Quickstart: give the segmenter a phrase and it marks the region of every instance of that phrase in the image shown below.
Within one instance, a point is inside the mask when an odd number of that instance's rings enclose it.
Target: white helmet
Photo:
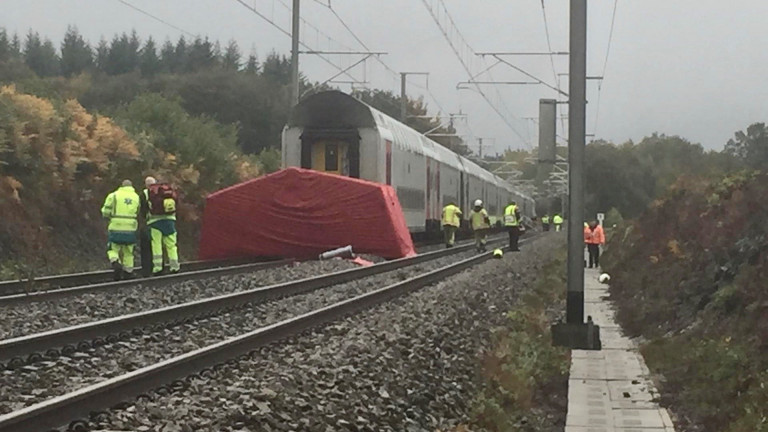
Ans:
[[[481,207],[483,204],[482,200],[478,199],[479,200],[475,200],[474,205],[476,207]]]

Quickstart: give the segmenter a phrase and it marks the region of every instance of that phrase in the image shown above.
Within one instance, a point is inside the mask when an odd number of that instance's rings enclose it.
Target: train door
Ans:
[[[355,178],[360,178],[360,137],[356,129],[330,131],[319,129],[305,129],[301,136],[301,167],[326,172],[349,176]]]
[[[349,175],[349,169],[348,146],[346,142],[335,140],[317,140],[312,147],[312,169],[332,173],[343,175]]]
[[[429,157],[425,157],[426,163],[426,192],[425,215],[425,226],[428,230],[431,224],[430,220],[433,216],[433,199],[432,192],[433,184],[431,164],[431,160]]]
[[[459,201],[459,208],[463,211],[465,211],[465,195],[464,191],[465,179],[464,172],[460,172],[460,178],[458,191]]]

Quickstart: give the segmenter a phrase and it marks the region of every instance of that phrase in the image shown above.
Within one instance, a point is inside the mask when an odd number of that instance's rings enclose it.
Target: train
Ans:
[[[284,167],[301,167],[390,185],[395,190],[411,233],[427,235],[440,231],[442,207],[453,201],[467,218],[476,198],[482,200],[494,226],[502,224],[504,207],[511,201],[516,200],[524,222],[536,218],[535,200],[516,189],[503,179],[484,169],[474,162],[448,149],[415,130],[348,94],[333,90],[317,93],[307,97],[295,106],[282,133],[282,159]]]

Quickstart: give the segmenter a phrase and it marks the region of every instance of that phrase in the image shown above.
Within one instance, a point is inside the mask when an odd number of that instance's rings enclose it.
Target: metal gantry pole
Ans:
[[[407,73],[400,73],[401,79],[401,99],[400,103],[401,107],[400,112],[400,120],[402,123],[406,123],[407,117],[407,104],[406,85],[406,81]]]
[[[299,48],[300,12],[300,0],[293,0],[292,17],[292,35],[291,62],[291,106],[298,105],[300,92],[299,85]]]
[[[584,324],[584,249],[583,232],[585,187],[584,186],[585,137],[586,119],[586,54],[587,32],[587,0],[570,0],[570,56],[569,105],[569,165],[570,169],[569,184],[567,298],[566,322],[570,324]]]

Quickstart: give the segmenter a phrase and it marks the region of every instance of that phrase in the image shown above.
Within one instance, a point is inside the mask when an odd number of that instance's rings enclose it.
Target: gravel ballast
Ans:
[[[34,302],[9,306],[0,306],[0,339],[11,338],[137,312],[144,311],[237,291],[241,291],[348,269],[356,267],[356,265],[346,260],[312,261],[296,263],[282,267],[266,269],[247,274],[225,276],[160,285],[126,287],[114,290],[93,292],[49,301]]]
[[[434,285],[363,313],[260,349],[234,366],[226,366],[212,378],[195,378],[189,387],[155,399],[135,401],[126,409],[112,410],[94,426],[95,430],[243,431],[434,431],[468,421],[469,405],[477,390],[478,355],[487,347],[491,327],[505,323],[505,312],[514,308],[521,293],[532,287],[539,268],[556,247],[561,247],[564,236],[550,235],[522,247],[523,253],[507,253],[503,260],[491,260]]]
[[[247,274],[216,277],[166,284],[168,285],[138,286],[80,294],[48,301],[24,303],[7,306],[0,306],[0,339],[7,339],[79,324],[127,314],[134,313],[219,295],[261,287],[339,271],[358,267],[347,260],[334,259],[326,261],[316,261],[298,262],[288,266],[266,269]],[[421,248],[420,252],[439,250],[438,245]],[[382,262],[381,258],[364,255],[363,257],[375,262]]]
[[[150,333],[76,353],[70,357],[62,357],[54,361],[41,362],[12,371],[4,371],[0,377],[0,415],[107,379],[219,341],[251,331],[267,325],[383,287],[472,256],[476,252],[464,252],[458,254],[308,293],[236,310],[155,332]],[[235,277],[219,283],[236,284]]]

